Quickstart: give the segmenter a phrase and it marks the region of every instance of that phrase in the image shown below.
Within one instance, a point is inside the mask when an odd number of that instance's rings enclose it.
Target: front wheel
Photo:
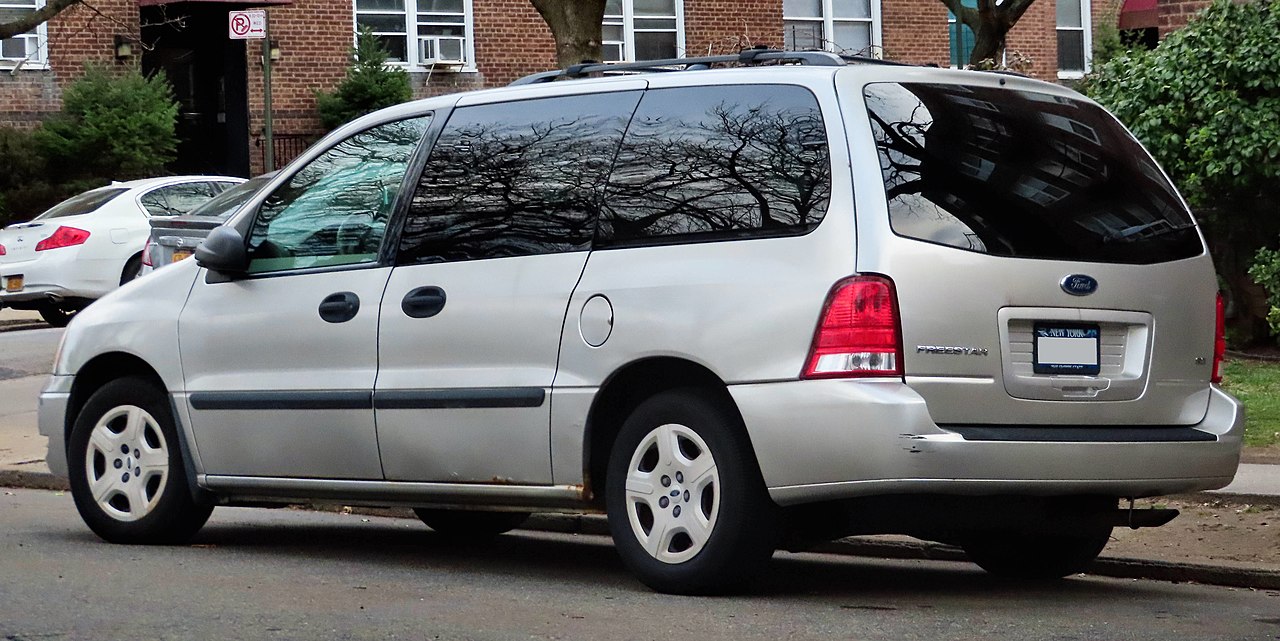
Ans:
[[[168,398],[162,389],[141,378],[124,378],[109,382],[90,397],[76,418],[69,440],[69,478],[73,499],[82,518],[92,531],[105,540],[115,543],[180,543],[190,538],[204,525],[212,510],[212,505],[194,500],[187,478]]]
[[[1112,528],[1100,528],[1094,532],[1069,535],[1033,534],[1006,532],[970,538],[962,543],[962,547],[971,560],[988,572],[1000,577],[1028,580],[1052,580],[1083,572],[1101,552],[1109,540]]]
[[[679,594],[707,594],[742,589],[750,578],[766,564],[774,549],[776,507],[769,499],[739,419],[727,404],[698,389],[665,391],[641,403],[626,420],[611,451],[606,484],[606,500],[610,530],[621,559],[640,580],[657,591]]]

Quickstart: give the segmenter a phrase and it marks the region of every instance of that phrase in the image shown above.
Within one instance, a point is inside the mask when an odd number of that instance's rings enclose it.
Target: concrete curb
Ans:
[[[1107,577],[1197,583],[1230,587],[1275,590],[1280,590],[1280,571],[1207,565],[1195,563],[1179,563],[1132,558],[1101,556],[1089,567],[1088,574]],[[930,542],[882,541],[850,538],[822,544],[808,551],[851,556],[908,560],[969,561],[968,557],[959,548]],[[609,536],[609,528],[603,515],[538,514],[531,517],[520,529],[546,532]],[[0,487],[68,491],[67,481],[50,473],[0,470]],[[409,509],[346,508],[330,505],[304,505],[305,509],[345,512],[395,518],[415,518]],[[1233,500],[1262,504],[1268,502],[1259,500],[1276,498],[1245,495],[1194,494],[1177,497],[1188,500],[1205,501],[1214,499]]]

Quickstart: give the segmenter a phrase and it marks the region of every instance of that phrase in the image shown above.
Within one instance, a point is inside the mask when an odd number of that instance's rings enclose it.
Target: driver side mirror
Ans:
[[[232,227],[224,225],[215,228],[203,242],[196,248],[195,257],[197,264],[210,270],[229,276],[243,274],[248,268],[249,260],[244,238],[239,231]]]

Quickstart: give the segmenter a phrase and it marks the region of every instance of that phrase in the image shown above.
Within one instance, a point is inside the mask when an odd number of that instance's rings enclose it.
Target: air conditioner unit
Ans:
[[[465,53],[466,49],[465,38],[452,36],[418,36],[418,64],[425,66],[461,67],[466,61]]]

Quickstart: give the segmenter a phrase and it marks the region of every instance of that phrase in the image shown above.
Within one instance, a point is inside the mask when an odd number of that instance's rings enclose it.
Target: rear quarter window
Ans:
[[[897,235],[974,252],[1011,257],[1136,264],[1151,264],[1201,255],[1203,247],[1193,219],[1151,158],[1116,120],[1099,107],[1084,100],[1036,92],[946,84],[878,83],[866,86],[865,97],[881,168],[891,226]]]

